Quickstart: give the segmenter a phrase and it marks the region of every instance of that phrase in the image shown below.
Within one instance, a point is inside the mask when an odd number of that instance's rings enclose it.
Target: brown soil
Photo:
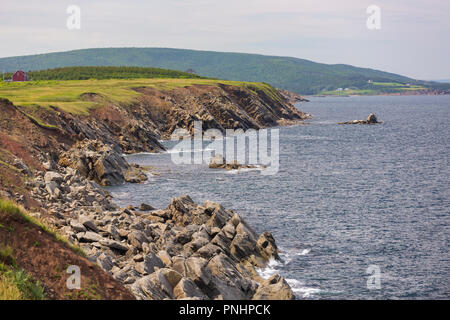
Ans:
[[[0,212],[0,247],[9,246],[13,249],[13,255],[18,267],[22,268],[43,286],[47,298],[60,300],[71,299],[81,300],[94,299],[117,300],[134,300],[134,296],[124,287],[97,266],[77,254],[66,244],[55,239],[53,235],[46,233],[37,226],[26,221],[20,216]],[[65,272],[70,265],[78,265],[81,270],[81,290],[69,290],[65,284],[70,275]]]

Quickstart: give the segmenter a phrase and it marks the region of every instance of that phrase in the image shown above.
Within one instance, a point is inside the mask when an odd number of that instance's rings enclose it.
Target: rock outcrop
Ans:
[[[339,122],[339,124],[375,124],[380,123],[377,119],[377,117],[372,113],[365,119],[367,120],[356,120],[344,122]]]
[[[223,208],[220,204],[208,201],[201,205],[195,204],[189,196],[174,198],[165,210],[141,211],[133,207],[122,209],[118,208],[111,200],[111,196],[98,185],[82,176],[74,169],[59,167],[57,172],[38,173],[32,191],[33,198],[41,203],[52,215],[46,218],[48,223],[55,226],[73,243],[81,247],[86,253],[88,258],[129,288],[138,299],[293,299],[292,290],[280,276],[266,280],[259,277],[256,268],[264,268],[270,259],[278,259],[278,249],[271,234],[266,232],[258,236],[237,213]],[[144,210],[151,206],[145,205]]]
[[[231,162],[227,162],[223,156],[219,154],[215,155],[215,156],[210,158],[209,164],[209,168],[216,169],[236,170],[241,169],[245,169],[258,168],[254,165],[248,164],[241,164],[236,161]]]
[[[122,184],[126,182],[138,183],[147,180],[146,174],[137,166],[133,166],[129,165],[122,155],[100,141],[96,140],[84,140],[77,143],[69,150],[61,154],[59,161],[60,166],[70,167],[79,171],[83,176],[104,186],[108,186]]]
[[[82,247],[89,259],[126,286],[140,299],[250,299],[293,298],[292,291],[282,278],[266,280],[259,277],[256,268],[263,268],[270,259],[278,259],[278,250],[271,233],[256,234],[239,215],[215,203],[196,204],[187,196],[173,199],[165,210],[156,210],[148,205],[142,205],[142,211],[135,208],[119,208],[112,200],[110,194],[100,186],[143,181],[146,177],[139,168],[128,165],[121,153],[158,152],[165,148],[158,140],[168,138],[176,128],[192,130],[194,121],[203,120],[203,129],[258,129],[276,125],[295,124],[309,116],[297,109],[276,91],[259,86],[252,87],[224,85],[214,86],[198,85],[164,91],[148,88],[134,88],[142,94],[131,104],[124,106],[107,101],[97,94],[84,94],[83,98],[92,100],[97,105],[86,114],[72,114],[56,108],[31,108],[16,106],[4,99],[0,100],[0,195],[13,198],[63,234],[69,241]]]
[[[294,92],[282,89],[279,89],[280,94],[291,103],[293,104],[301,102],[309,102],[309,100],[298,94]]]

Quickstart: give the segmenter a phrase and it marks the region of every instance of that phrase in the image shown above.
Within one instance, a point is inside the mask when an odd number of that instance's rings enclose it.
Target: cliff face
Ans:
[[[130,288],[137,298],[239,298],[246,299],[293,298],[292,291],[281,277],[265,281],[257,277],[255,267],[263,267],[268,259],[278,257],[275,242],[269,232],[259,237],[249,229],[241,218],[215,204],[196,205],[188,197],[172,201],[172,207],[149,214],[117,207],[111,200],[111,196],[91,180],[103,185],[146,180],[140,168],[127,165],[121,153],[158,152],[165,149],[158,140],[168,138],[175,129],[184,128],[192,131],[194,121],[203,121],[203,129],[257,129],[278,125],[293,124],[307,117],[277,92],[259,87],[245,87],[226,85],[195,85],[166,91],[147,88],[134,88],[142,94],[131,104],[121,105],[106,101],[98,94],[84,94],[83,99],[103,102],[88,115],[76,115],[54,108],[27,107],[15,106],[6,99],[0,100],[0,197],[12,198],[56,228],[70,241],[83,247],[89,258]],[[191,238],[194,232],[202,233],[201,239]],[[239,289],[227,284],[234,281],[240,284]],[[156,260],[159,270],[151,267]],[[195,270],[189,270],[191,261]],[[198,219],[190,221],[196,214]]]
[[[272,126],[293,124],[309,116],[295,108],[284,96],[275,90],[269,90],[265,87],[244,87],[220,84],[218,85],[196,85],[164,91],[147,87],[135,88],[141,95],[131,104],[121,105],[105,100],[102,96],[92,93],[84,93],[82,99],[99,102],[99,106],[91,110],[89,115],[76,115],[54,108],[27,107],[15,106],[6,99],[0,100],[0,160],[6,163],[5,168],[17,158],[23,159],[27,165],[35,169],[42,169],[42,162],[57,163],[62,152],[70,150],[76,143],[85,140],[97,140],[110,147],[115,153],[158,152],[164,150],[158,139],[167,139],[176,128],[184,128],[193,132],[193,121],[203,121],[203,129],[215,128],[220,130],[231,129],[258,129]]]

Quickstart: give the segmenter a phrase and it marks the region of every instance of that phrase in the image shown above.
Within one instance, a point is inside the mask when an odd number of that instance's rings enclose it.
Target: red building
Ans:
[[[15,72],[12,77],[12,81],[28,81],[28,78],[27,73],[21,70],[19,70]]]

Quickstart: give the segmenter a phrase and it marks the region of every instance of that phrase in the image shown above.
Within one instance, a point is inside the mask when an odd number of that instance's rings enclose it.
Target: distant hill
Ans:
[[[331,91],[341,88],[348,88],[354,90],[370,89],[370,82],[408,84],[432,87],[437,83],[416,80],[392,73],[340,64],[333,65],[317,63],[307,60],[288,57],[267,56],[254,54],[230,53],[160,48],[98,48],[16,57],[0,58],[0,71],[12,72],[19,69],[27,71],[73,66],[127,66],[150,67],[186,71],[195,70],[197,75],[230,80],[266,82],[276,87],[293,91],[302,94],[315,94],[325,91]],[[378,85],[377,90],[390,89]],[[438,84],[442,87],[447,88],[448,84]]]

